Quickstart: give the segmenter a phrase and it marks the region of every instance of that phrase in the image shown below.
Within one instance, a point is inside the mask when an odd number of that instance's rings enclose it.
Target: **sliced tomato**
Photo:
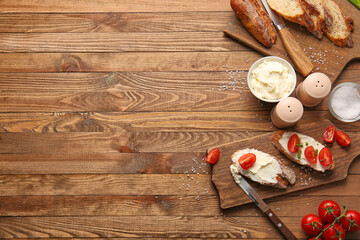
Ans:
[[[317,160],[317,156],[316,156],[314,147],[313,146],[309,146],[305,148],[304,154],[308,162],[312,164],[316,164]]]
[[[318,156],[319,156],[319,160],[321,165],[326,166],[327,166],[331,165],[333,161],[331,152],[330,151],[328,148],[325,147],[321,149]]]
[[[325,142],[329,143],[333,143],[334,141],[335,134],[336,128],[334,125],[332,125],[328,127],[325,131],[323,135],[323,138]]]
[[[289,139],[287,147],[288,147],[288,150],[292,153],[297,153],[299,149],[300,139],[298,135],[297,134],[293,134]]]
[[[336,140],[337,141],[339,145],[344,147],[349,145],[351,142],[351,138],[344,132],[340,130],[338,130],[335,132],[335,136]]]
[[[220,154],[219,148],[216,148],[212,150],[207,154],[206,159],[206,161],[211,164],[214,164],[218,161]]]
[[[246,170],[253,166],[256,161],[256,155],[252,153],[248,153],[240,157],[238,161],[241,167]]]

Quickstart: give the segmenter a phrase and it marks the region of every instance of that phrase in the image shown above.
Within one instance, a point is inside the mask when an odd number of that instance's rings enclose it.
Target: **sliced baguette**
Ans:
[[[258,1],[259,0],[231,0],[230,3],[231,7],[242,24],[252,36],[265,46],[269,48],[275,45],[277,37],[275,29],[268,14],[262,9]]]
[[[320,151],[324,146],[319,142],[309,136],[294,132],[278,131],[273,133],[271,137],[271,141],[276,148],[285,155],[288,159],[301,165],[309,167],[317,171],[323,172],[326,170],[333,170],[335,167],[335,162],[333,161],[331,165],[326,167],[325,167],[321,165],[318,159],[316,164],[310,164],[303,155],[306,146],[305,142],[310,142],[309,146],[311,145],[320,152]],[[287,148],[287,143],[289,139],[289,135],[290,136],[296,133],[297,134],[298,134],[301,139],[301,140],[303,147],[300,147],[301,152],[301,156],[300,160],[297,156],[297,153],[291,153]]]
[[[342,13],[339,6],[331,0],[324,1],[325,19],[325,33],[328,38],[336,45],[342,47],[353,47],[354,45],[352,40],[351,33],[353,30],[353,20],[349,17],[345,17]]]
[[[318,37],[320,35],[319,34],[315,27],[315,24],[312,19],[309,15],[307,11],[304,10],[301,4],[300,0],[289,0],[285,1],[281,0],[267,0],[268,3],[270,7],[271,8],[280,15],[286,19],[290,21],[301,25],[306,27],[313,34]]]
[[[305,12],[309,15],[312,20],[314,24],[314,29],[311,30],[312,34],[316,36],[316,37],[320,39],[323,37],[323,33],[325,18],[325,12],[323,2],[323,0],[300,0],[300,3]]]
[[[255,149],[243,149],[236,152],[231,156],[233,164],[229,167],[233,177],[236,183],[240,184],[241,176],[246,177],[262,185],[271,186],[271,187],[284,189],[291,185],[295,184],[296,180],[296,176],[293,170],[285,165],[280,161],[271,155]],[[243,169],[238,162],[239,157],[247,153],[254,153],[257,157],[254,165],[247,170]],[[258,170],[255,172],[253,171]]]

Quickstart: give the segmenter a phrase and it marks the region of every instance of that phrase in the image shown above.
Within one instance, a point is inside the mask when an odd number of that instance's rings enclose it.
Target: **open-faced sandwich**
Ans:
[[[255,149],[246,148],[241,150],[236,151],[231,157],[232,159],[232,163],[230,167],[230,170],[235,181],[238,185],[241,178],[241,175],[250,179],[263,185],[271,186],[277,188],[287,188],[288,184],[293,185],[296,181],[296,176],[293,170],[289,168],[282,163],[277,159],[269,154]]]
[[[323,172],[326,170],[330,170],[334,169],[335,165],[330,150],[312,137],[298,133],[294,132],[281,131],[277,131],[272,134],[271,140],[274,145],[285,155],[291,160],[299,164],[312,168],[317,171]]]

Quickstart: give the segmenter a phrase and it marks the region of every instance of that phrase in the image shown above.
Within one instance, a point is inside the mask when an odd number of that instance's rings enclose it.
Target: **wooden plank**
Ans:
[[[3,132],[35,132],[39,133],[50,132],[117,132],[126,130],[136,132],[218,132],[225,131],[229,132],[240,131],[259,131],[266,132],[273,131],[277,129],[270,121],[270,109],[266,111],[245,111],[223,112],[189,112],[137,112],[133,113],[123,112],[80,113],[52,114],[54,113],[12,113],[0,115],[0,127]],[[358,131],[360,122],[344,123],[335,120],[328,111],[319,111],[315,114],[310,111],[305,111],[302,118],[298,124],[324,119],[329,119],[338,127],[346,131]],[[252,119],[250,123],[248,119]]]
[[[67,112],[92,111],[197,111],[211,111],[215,110],[228,111],[251,110],[255,111],[262,110],[270,110],[274,104],[259,102],[250,92],[247,87],[246,80],[247,71],[237,71],[233,69],[226,72],[227,68],[223,68],[223,71],[213,72],[141,72],[95,73],[0,73],[0,87],[2,91],[0,95],[0,112],[50,112],[63,111]],[[343,73],[335,85],[349,81],[357,82],[358,70],[348,70]],[[327,97],[317,108],[306,108],[306,110],[328,110]]]
[[[190,173],[209,173],[211,170],[210,165],[204,161],[205,153],[201,153],[95,153],[73,154],[0,154],[0,174],[110,174],[108,173],[116,174],[137,173],[158,174],[183,173],[191,169]]]
[[[213,216],[196,216],[192,217],[174,216],[140,216],[136,217],[130,216],[106,216],[102,217],[49,217],[45,218],[39,217],[12,217],[0,218],[0,237],[5,238],[50,238],[48,237],[65,238],[111,238],[115,237],[128,238],[134,237],[141,238],[158,238],[171,236],[173,238],[215,238],[219,239],[232,238],[247,238],[251,239],[262,238],[280,238],[281,234],[273,228],[272,223],[265,217],[249,217],[245,220],[239,217]],[[301,219],[290,217],[283,217],[282,220],[296,236],[302,239],[307,238],[306,234],[302,231],[301,226],[298,222]],[[360,235],[358,231],[357,233],[348,235],[350,239],[357,239]]]
[[[203,51],[212,52],[249,50],[243,45],[241,45],[228,38],[225,38],[222,32],[161,32],[151,33],[147,32],[143,33],[78,33],[4,33],[0,34],[0,52],[71,52],[75,53],[82,52],[141,52],[195,51]]]
[[[72,154],[0,154],[0,174],[91,174],[109,174],[140,173],[155,174],[184,173],[187,171],[192,174],[199,173],[211,172],[210,166],[204,161],[205,155],[204,151],[199,153],[94,153]],[[349,170],[349,174],[360,174],[360,161],[354,160]]]
[[[134,71],[221,71],[225,65],[236,66],[242,66],[242,70],[248,69],[260,56],[260,55],[251,51],[242,51],[240,55],[238,52],[138,52],[116,53],[21,53],[2,53],[0,56],[2,60],[0,63],[0,72],[106,72],[117,71],[121,72]]]
[[[89,174],[67,175],[0,175],[0,196],[22,196],[26,195],[35,196],[46,195],[51,196],[64,195],[68,196],[89,195],[114,195],[118,196],[135,195],[185,195],[189,196],[208,195],[215,195],[217,193],[211,182],[210,174],[192,174],[185,173],[181,174],[101,174],[93,175]],[[320,187],[309,189],[307,193],[313,195],[329,195],[333,194],[337,191],[341,191],[342,196],[354,196],[358,189],[357,182],[360,181],[360,175],[349,175],[346,180]]]
[[[0,16],[0,32],[11,33],[59,32],[83,33],[96,32],[173,32],[196,31],[223,31],[232,15],[232,12],[183,12],[161,13],[156,12],[148,13],[121,13],[112,11],[107,13],[75,14],[41,14],[9,13],[11,14],[3,13]]]
[[[188,175],[184,174],[98,174],[94,175],[88,174],[66,175],[0,175],[0,196],[38,195],[106,195],[120,195],[124,196],[129,195],[200,195],[214,194],[215,190],[212,185],[209,173]]]
[[[39,1],[31,0],[19,0],[15,2],[10,0],[4,0],[0,2],[0,9],[4,12],[12,12],[19,13],[23,12],[42,13],[67,13],[71,12],[76,13],[116,12],[175,12],[196,11],[194,12],[203,11],[231,11],[230,4],[224,0],[212,0],[208,1],[202,0],[198,1],[186,0],[179,2],[175,2],[164,0],[158,0],[154,1],[148,0],[124,0],[120,2],[115,0],[101,1],[103,0],[92,0],[91,2],[83,0],[77,0],[75,5],[72,0],[43,0]]]
[[[16,153],[21,154],[63,154],[65,151],[67,154],[104,153],[119,153],[119,146],[128,146],[136,152],[205,152],[208,147],[227,142],[235,141],[246,137],[253,136],[261,133],[257,132],[192,132],[138,132],[118,131],[104,133],[102,132],[75,132],[69,133],[57,132],[53,132],[38,134],[29,133],[25,131],[25,133],[0,133],[0,154],[12,154]],[[97,130],[96,124],[92,129]],[[72,129],[69,125],[68,129]]]
[[[38,216],[46,217],[57,216],[120,216],[118,215],[135,216],[143,215],[152,216],[219,216],[223,215],[231,217],[259,217],[264,215],[254,204],[250,204],[225,210],[220,210],[217,196],[198,195],[196,196],[23,196],[20,198],[16,196],[4,196],[0,197],[0,216],[5,217],[25,216],[23,217]],[[286,196],[286,198],[277,198],[266,200],[268,204],[276,213],[280,217],[292,216],[293,217],[303,217],[305,212],[316,213],[319,204],[325,196],[305,196],[300,197],[298,196]],[[360,202],[359,196],[334,196],[330,198],[342,205],[346,204],[349,209],[356,209]]]

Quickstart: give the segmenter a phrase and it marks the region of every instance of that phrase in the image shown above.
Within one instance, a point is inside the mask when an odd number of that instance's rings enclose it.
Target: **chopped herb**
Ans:
[[[297,153],[297,158],[300,159],[301,157],[301,153],[303,152],[299,149]]]
[[[309,145],[307,141],[305,144],[307,147]]]
[[[297,144],[296,145],[296,146],[301,147],[303,147],[303,144],[301,143]]]
[[[318,149],[315,149],[315,156],[318,156]]]

